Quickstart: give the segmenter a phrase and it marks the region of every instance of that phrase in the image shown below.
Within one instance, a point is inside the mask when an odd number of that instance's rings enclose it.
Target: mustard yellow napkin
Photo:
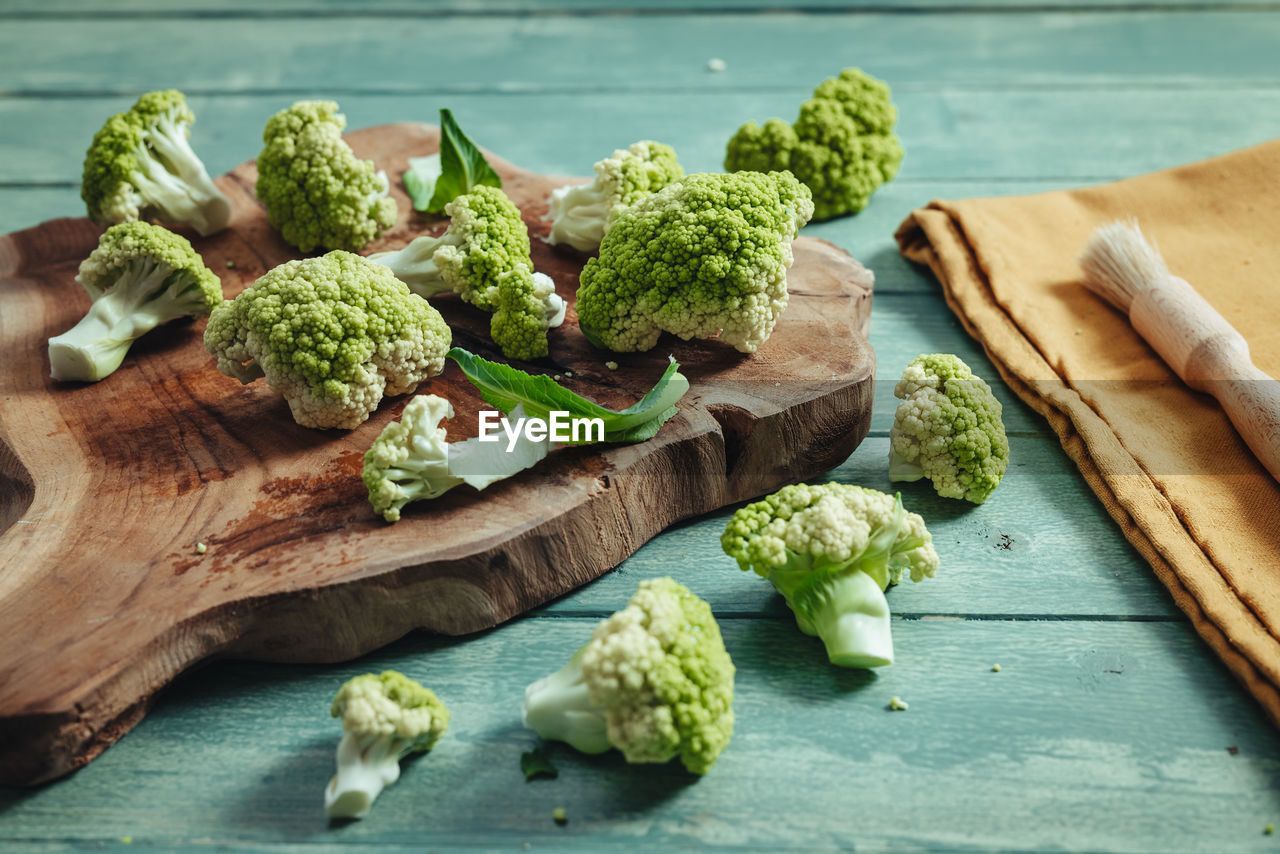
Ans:
[[[1204,638],[1280,725],[1280,487],[1253,457],[1213,398],[1187,388],[1118,312],[1083,288],[1077,258],[1095,226],[1134,215],[1165,257],[1171,272],[1189,281],[1249,342],[1255,364],[1273,377],[1280,377],[1280,139],[1215,159],[1102,186],[1021,197],[938,201],[909,215],[896,234],[903,256],[933,269],[955,314],[981,343],[1009,386],[1049,422],[1086,480]]]

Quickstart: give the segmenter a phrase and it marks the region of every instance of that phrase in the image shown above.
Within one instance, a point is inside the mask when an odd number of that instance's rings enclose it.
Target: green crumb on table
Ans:
[[[605,362],[605,367],[609,370],[614,371],[618,369],[618,363],[615,361],[610,360],[610,361]]]
[[[1269,823],[1264,827],[1263,834],[1267,836],[1272,836],[1275,832],[1275,827],[1274,823]]]
[[[543,750],[539,749],[522,753],[520,763],[522,772],[527,782],[541,777],[551,779],[558,777],[558,771]]]
[[[997,672],[997,673],[1001,671],[1001,666],[997,663],[998,664],[993,664],[991,668],[992,672]]]
[[[564,373],[565,378],[566,377],[572,377],[574,372],[566,370]]]
[[[553,376],[553,379],[558,382],[562,379],[562,375],[558,374],[557,374]]]
[[[119,838],[120,844],[132,844],[132,836],[124,836]]]
[[[226,269],[235,269],[235,264],[234,260],[226,260]]]
[[[553,820],[558,824],[566,824],[568,820],[567,812],[564,807],[557,807],[553,809],[552,814]]]
[[[890,700],[888,709],[895,711],[906,711],[910,706],[898,696],[893,696]]]
[[[207,547],[205,543],[201,542],[197,542],[195,546],[195,550],[196,554],[201,555],[205,554],[207,551]]]
[[[727,67],[725,60],[718,58],[710,58],[707,63],[707,70],[713,73],[719,73],[725,71]]]

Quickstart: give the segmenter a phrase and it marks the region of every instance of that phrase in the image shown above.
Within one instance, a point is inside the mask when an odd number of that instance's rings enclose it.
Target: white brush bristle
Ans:
[[[1156,247],[1147,241],[1134,220],[1127,222],[1114,222],[1098,228],[1092,236],[1080,258],[1080,263],[1085,273],[1085,284],[1092,291],[1122,310],[1127,311],[1135,294],[1167,276],[1168,269]]]

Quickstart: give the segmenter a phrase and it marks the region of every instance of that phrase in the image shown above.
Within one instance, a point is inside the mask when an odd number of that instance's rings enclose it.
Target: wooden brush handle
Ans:
[[[1130,306],[1130,319],[1133,326],[1187,384],[1216,398],[1245,442],[1272,476],[1280,482],[1280,383],[1253,365],[1246,340],[1183,279],[1171,276],[1138,293]]]

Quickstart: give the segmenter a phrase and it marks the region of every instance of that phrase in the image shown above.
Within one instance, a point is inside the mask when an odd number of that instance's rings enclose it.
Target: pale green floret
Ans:
[[[433,692],[401,673],[388,670],[379,675],[370,673],[352,678],[339,689],[332,706],[332,717],[341,717],[344,732],[336,752],[337,772],[325,789],[325,808],[329,818],[350,819],[365,817],[383,788],[397,780],[400,775],[400,760],[411,754],[430,751],[447,730],[451,713]]]
[[[597,625],[590,641],[575,654],[565,668],[527,687],[522,720],[544,738],[563,741],[586,753],[601,753],[616,747],[630,763],[664,763],[678,756],[689,771],[705,775],[731,738],[734,720],[732,705],[734,666],[724,646],[720,631],[707,603],[669,577],[642,581],[628,605]]]
[[[440,422],[454,415],[453,407],[445,398],[430,394],[416,396],[405,406],[400,420],[389,422],[364,456],[363,478],[373,510],[389,522],[399,521],[404,506],[410,502],[437,498],[454,487],[465,483],[479,490],[528,468],[548,456],[550,441],[533,442],[522,431],[514,446],[510,447],[505,435],[500,442],[481,442],[477,436],[461,442],[449,443]],[[524,417],[523,408],[517,404],[509,417],[514,424]]]
[[[507,359],[526,361],[547,356],[549,351],[547,330],[560,324],[563,320],[566,307],[565,301],[556,295],[554,281],[544,274],[530,272],[528,267],[521,264],[514,270],[499,276],[497,288],[496,311],[491,319],[491,336]]]
[[[580,328],[593,344],[617,352],[651,350],[664,330],[683,339],[716,337],[740,351],[751,353],[767,340],[788,301],[787,272],[793,260],[791,243],[814,211],[808,189],[789,174],[743,172],[732,174],[706,173],[690,175],[645,198],[621,213],[601,243],[599,256],[588,260],[581,275],[577,303]]]
[[[396,223],[397,205],[389,195],[389,183],[384,172],[377,171],[372,161],[358,159],[341,135],[347,121],[333,101],[300,101],[270,117],[263,132],[264,147],[257,160],[258,178],[255,191],[265,207],[270,224],[280,232],[285,241],[304,252],[339,249],[356,252]]]
[[[582,251],[594,251],[620,212],[641,199],[656,192],[684,175],[673,147],[648,140],[634,143],[627,149],[615,150],[611,156],[594,164],[595,176],[589,184],[558,187],[550,197],[548,218],[554,220],[547,241],[553,245],[564,243]]]
[[[101,237],[97,248],[81,263],[77,278],[93,301],[87,314],[70,330],[48,341],[51,376],[57,380],[99,381],[118,369],[134,340],[157,326],[181,318],[206,315],[222,301],[221,282],[184,237],[147,222],[131,221],[110,227]]]
[[[441,372],[451,341],[451,332],[436,310],[413,294],[384,267],[348,252],[334,251],[323,256],[288,262],[271,270],[233,300],[214,308],[204,338],[206,349],[218,359],[218,370],[247,384],[260,377],[286,398],[296,422],[307,427],[353,429],[366,420],[384,397],[411,392],[424,380]]]
[[[894,658],[888,604],[883,591],[908,575],[914,583],[935,575],[939,560],[922,516],[905,511],[899,497],[856,486],[831,482],[824,485],[791,485],[735,512],[721,539],[723,550],[737,561],[741,569],[766,577],[786,600],[803,632],[823,639],[831,663],[841,666],[868,668],[892,664]]]
[[[893,391],[899,402],[890,436],[890,480],[911,482],[927,476],[940,496],[966,499],[978,505],[987,499],[1000,483],[1009,462],[1009,446],[1002,420],[1002,407],[985,381],[973,374],[963,361],[951,354],[920,355],[909,364]]]
[[[794,126],[773,118],[762,126],[752,121],[742,126],[728,144],[724,169],[759,171],[789,170],[812,190],[816,222],[861,211],[878,188],[896,176],[903,157],[902,145],[893,131],[897,116],[888,85],[852,67],[818,85],[812,98],[802,104]]]
[[[204,236],[225,228],[231,217],[231,203],[216,187],[187,139],[195,119],[180,90],[164,90],[143,94],[129,111],[112,116],[96,134],[85,156],[81,193],[91,219],[99,225],[110,225],[153,215],[167,222],[188,224]]]
[[[496,311],[498,277],[522,264],[533,270],[528,232],[520,211],[498,187],[480,186],[465,195],[459,196],[444,207],[451,221],[447,230],[439,237],[420,236],[398,251],[376,253],[369,258],[388,267],[418,295],[427,298],[452,290],[467,302],[489,312]]]

